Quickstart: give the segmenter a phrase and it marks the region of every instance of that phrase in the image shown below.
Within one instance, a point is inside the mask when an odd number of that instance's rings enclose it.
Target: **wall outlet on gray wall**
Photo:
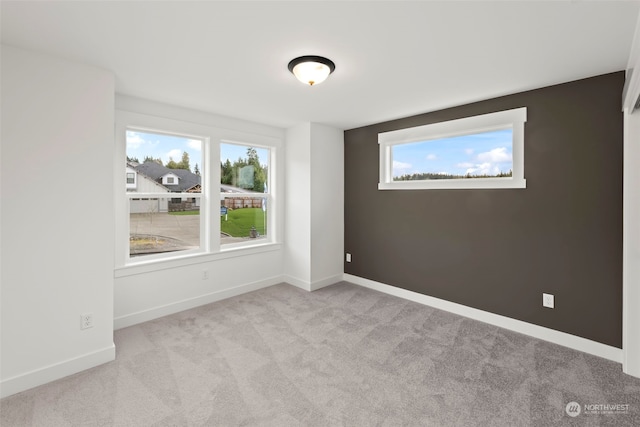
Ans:
[[[554,295],[552,294],[543,293],[543,306],[549,308],[554,308]]]

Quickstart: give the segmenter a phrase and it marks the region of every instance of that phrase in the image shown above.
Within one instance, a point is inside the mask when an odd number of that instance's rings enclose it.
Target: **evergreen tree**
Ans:
[[[221,171],[221,183],[259,192],[264,192],[265,185],[268,174],[268,170],[266,166],[262,166],[256,149],[252,147],[247,147],[247,158],[240,157],[232,164],[229,159],[220,163]]]
[[[233,173],[234,169],[229,159],[228,159],[223,164],[221,161],[221,182],[222,184],[233,185]]]
[[[177,163],[177,168],[180,169],[190,170],[190,162],[189,155],[185,150],[182,155],[181,161]]]
[[[253,186],[251,189],[258,192],[264,192],[264,185],[266,181],[266,176],[265,171],[260,163],[259,157],[255,148],[249,147],[247,150],[247,163],[249,166],[253,166]]]
[[[151,156],[146,155],[143,161],[143,163],[152,162],[159,163],[157,164],[163,165],[161,158],[154,158]]]
[[[169,160],[165,166],[170,169],[178,169],[178,163],[175,162],[171,156],[169,159]]]

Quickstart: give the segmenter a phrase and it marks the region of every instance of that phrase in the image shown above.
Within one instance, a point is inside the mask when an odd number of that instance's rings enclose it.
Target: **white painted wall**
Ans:
[[[1,312],[1,395],[6,396],[111,360],[116,356],[113,341],[113,241],[114,225],[112,195],[113,191],[113,157],[114,77],[110,72],[3,45],[2,49],[1,78],[1,172],[2,194],[1,221],[2,233]],[[93,313],[95,327],[80,330],[80,314]]]
[[[311,127],[311,255],[312,264],[311,275],[311,282],[315,288],[340,281],[344,269],[344,131],[335,128],[313,123]]]
[[[315,123],[304,123],[287,130],[286,139],[286,165],[287,169],[286,186],[286,219],[285,240],[286,244],[285,263],[285,274],[289,283],[307,290],[314,290],[341,280],[343,271],[344,207],[344,164],[343,131]]]
[[[118,271],[115,283],[115,319],[114,328],[118,329],[255,290],[282,282],[282,251],[280,247],[270,251],[232,256],[223,259],[195,261],[189,265],[177,266],[158,266],[150,271],[127,275]],[[208,279],[203,279],[203,271],[207,271]]]
[[[186,259],[169,260],[135,266],[124,266],[123,257],[116,257],[114,328],[121,328],[282,282],[283,278],[283,259],[282,238],[277,231],[282,230],[284,206],[284,199],[280,196],[283,192],[284,163],[277,158],[272,165],[275,171],[275,182],[271,190],[276,200],[276,242],[268,247],[236,250],[223,253],[204,254]],[[284,130],[259,124],[121,95],[116,95],[117,116],[124,112],[177,121],[202,128],[218,138],[250,143],[254,140],[267,139],[274,144],[277,155],[284,155]],[[213,159],[212,189],[211,202],[215,207],[212,219],[218,221],[217,210],[219,199],[214,193],[219,186],[219,163]],[[120,156],[115,161],[115,170],[125,170],[124,138],[115,138],[122,147],[115,147]],[[121,203],[124,198],[124,192],[116,191],[116,210],[121,211]],[[117,173],[116,188],[124,188],[123,175]],[[124,246],[126,251],[128,240],[125,232]],[[117,221],[119,231],[124,225]],[[203,278],[205,270],[207,278]]]
[[[285,161],[286,167],[285,190],[285,197],[287,201],[285,211],[285,254],[284,269],[288,282],[296,286],[309,290],[311,282],[311,185],[311,123],[302,123],[286,131],[286,150]]]

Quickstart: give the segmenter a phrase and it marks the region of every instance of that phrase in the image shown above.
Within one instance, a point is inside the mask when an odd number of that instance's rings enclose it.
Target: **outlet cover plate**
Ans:
[[[81,329],[85,329],[92,328],[93,326],[93,314],[91,313],[83,313],[85,314],[81,314]]]
[[[543,293],[543,306],[549,308],[554,308],[554,295],[552,294]]]

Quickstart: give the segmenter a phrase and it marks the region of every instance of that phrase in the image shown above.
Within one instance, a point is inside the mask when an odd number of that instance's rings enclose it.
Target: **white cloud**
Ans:
[[[168,162],[169,158],[171,158],[175,161],[179,162],[182,158],[182,155],[183,151],[178,149],[173,149],[166,154],[167,160]]]
[[[140,147],[142,145],[146,143],[146,141],[136,132],[131,131],[127,131],[126,134],[126,139],[127,149],[136,149]]]
[[[465,174],[476,175],[496,175],[502,172],[506,172],[511,168],[506,166],[503,164],[512,162],[512,154],[508,152],[506,147],[498,147],[486,152],[478,153],[473,162],[465,162],[457,164],[457,167],[464,168],[466,169]],[[469,149],[464,152],[470,153],[473,149]]]
[[[461,168],[470,168],[475,167],[475,165],[474,163],[466,162],[462,162],[464,163],[460,163],[456,164],[456,167]]]
[[[407,173],[408,170],[412,168],[412,164],[397,161],[393,161],[393,176],[398,176]]]
[[[507,162],[512,161],[512,157],[511,153],[508,153],[506,147],[499,147],[487,152],[479,153],[477,157],[478,161],[483,162],[498,163],[503,162]]]
[[[467,169],[465,174],[478,175],[496,175],[501,172],[499,167],[489,162],[478,164],[473,167]]]
[[[426,159],[429,160],[436,160],[437,158],[438,157],[434,154],[431,154],[427,155]]]
[[[397,161],[393,161],[393,169],[397,169],[402,170],[410,169],[412,168],[412,164]]]
[[[202,142],[199,140],[197,140],[189,139],[187,142],[188,147],[197,151],[201,151]]]
[[[465,148],[465,153],[468,155],[472,155],[474,153],[474,149],[470,148],[466,149]]]

